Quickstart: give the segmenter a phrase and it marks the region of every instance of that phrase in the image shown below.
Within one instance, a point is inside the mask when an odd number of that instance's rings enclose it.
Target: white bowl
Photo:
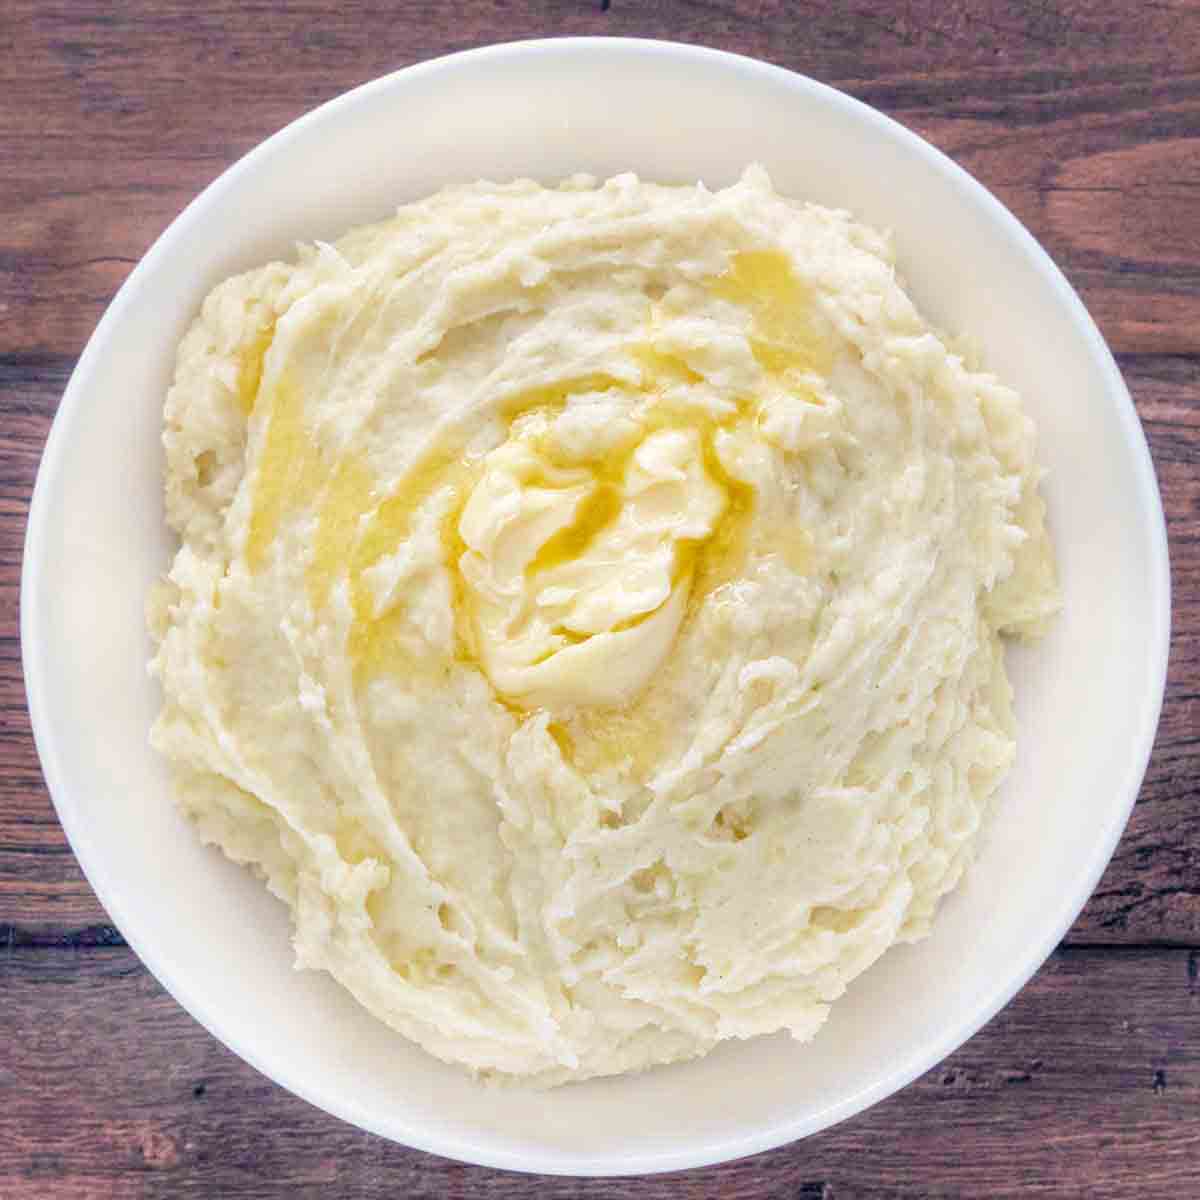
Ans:
[[[46,778],[73,848],[114,922],[156,976],[209,1030],[265,1074],[333,1114],[394,1140],[465,1161],[533,1171],[582,1174],[639,1173],[689,1167],[757,1152],[819,1130],[885,1097],[953,1051],[1017,991],[1061,938],[1096,883],[1126,822],[1147,762],[1165,679],[1170,587],[1162,511],[1143,433],[1113,360],[1077,297],[1035,241],[987,191],[921,139],[855,100],[787,71],[711,50],[654,42],[582,39],[513,44],[460,54],[397,72],[318,108],[248,154],[187,207],[129,277],[86,348],[66,391],[45,451],[30,514],[22,590],[22,636],[30,709]],[[782,1036],[726,1045],[702,1060],[633,1077],[575,1085],[549,1093],[496,1092],[437,1062],[370,1017],[327,976],[292,970],[286,914],[257,881],[200,844],[172,805],[163,768],[146,741],[159,698],[147,677],[142,597],[171,554],[161,503],[160,417],[177,341],[206,291],[226,275],[290,252],[295,239],[328,238],[454,180],[636,171],[651,180],[729,183],[748,161],[764,162],[781,192],[843,207],[895,233],[902,270],[924,311],[944,327],[976,334],[992,367],[1021,390],[1039,426],[1050,518],[1065,590],[1065,615],[1042,644],[1011,653],[1020,728],[1018,759],[975,867],[922,944],[894,950],[851,987],[814,1043],[802,1047]]]

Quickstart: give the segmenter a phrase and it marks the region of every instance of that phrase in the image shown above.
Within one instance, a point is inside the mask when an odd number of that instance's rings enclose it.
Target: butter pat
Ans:
[[[624,703],[634,698],[658,668],[675,639],[692,583],[691,555],[685,551],[708,541],[727,506],[726,496],[705,470],[699,431],[683,427],[650,433],[606,479],[600,463],[558,470],[537,452],[537,437],[526,432],[488,454],[482,479],[471,493],[458,527],[468,549],[458,564],[468,584],[481,661],[497,691],[525,707]]]

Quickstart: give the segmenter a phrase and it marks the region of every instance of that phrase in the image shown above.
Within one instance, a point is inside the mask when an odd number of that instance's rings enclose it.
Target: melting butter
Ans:
[[[305,583],[315,612],[324,609],[338,580],[347,579],[353,615],[347,646],[359,681],[387,672],[417,673],[428,655],[402,649],[406,616],[402,600],[379,614],[367,574],[411,537],[415,515],[436,491],[447,489],[449,501],[439,532],[453,587],[461,658],[479,662],[505,701],[518,706],[627,706],[660,666],[689,611],[742,570],[749,554],[756,491],[724,466],[718,439],[754,436],[755,397],[739,397],[735,415],[715,420],[670,405],[667,397],[706,381],[680,354],[655,343],[652,320],[649,340],[629,347],[637,384],[600,371],[513,393],[496,402],[510,429],[509,439],[480,463],[465,460],[465,436],[450,435],[423,455],[388,492],[360,457],[350,454],[328,464],[305,427],[302,396],[283,371],[263,396],[263,360],[275,331],[266,328],[244,356],[238,391],[244,409],[270,404],[245,551],[248,566],[259,571],[286,515],[313,507],[317,518]],[[751,351],[767,372],[828,371],[832,356],[814,313],[813,297],[781,252],[749,251],[732,255],[728,271],[708,282],[713,294],[744,307],[751,314]],[[573,397],[615,391],[634,398],[630,411],[640,432],[633,445],[609,459],[571,464],[548,430]],[[599,716],[582,730],[584,741],[618,756],[646,736]],[[803,530],[775,530],[766,549],[800,571],[808,565],[811,540]]]
[[[339,463],[322,498],[312,556],[306,576],[311,602],[316,610],[326,604],[332,586],[345,569],[347,562],[347,548],[355,543],[359,522],[375,501],[377,494],[376,481],[371,471],[355,456],[347,455]]]
[[[810,289],[795,273],[787,255],[775,250],[741,251],[732,257],[728,271],[710,282],[712,294],[746,308],[752,316],[754,329],[749,343],[756,359],[765,370],[777,374],[793,368],[827,374],[833,364],[831,344],[816,316],[815,302]]]
[[[265,357],[274,337],[275,325],[273,320],[259,332],[242,353],[239,365],[236,394],[241,411],[248,417],[253,411],[260,387]]]
[[[276,537],[285,514],[307,507],[319,491],[326,478],[326,470],[320,455],[305,426],[303,393],[284,372],[270,388],[268,422],[254,483],[253,503],[244,550],[245,558],[251,571],[259,571],[265,564],[268,550]]]
[[[674,427],[652,431],[615,467],[586,464],[564,469],[540,460],[541,431],[520,431],[486,457],[482,477],[466,503],[458,529],[468,549],[460,561],[483,667],[500,693],[526,707],[625,703],[642,689],[670,649],[684,615],[691,586],[691,547],[710,538],[728,504],[725,493],[706,470],[701,434],[693,427]]]

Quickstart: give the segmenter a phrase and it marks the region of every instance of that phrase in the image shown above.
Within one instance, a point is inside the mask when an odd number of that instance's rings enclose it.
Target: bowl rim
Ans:
[[[195,196],[158,237],[117,291],[75,365],[47,436],[31,498],[24,543],[19,597],[21,654],[33,736],[49,793],[73,852],[91,887],[132,950],[173,999],[216,1039],[266,1077],[324,1111],[365,1130],[410,1147],[481,1166],[526,1172],[583,1176],[648,1174],[709,1165],[772,1149],[839,1123],[899,1090],[954,1051],[1004,1007],[1050,955],[1093,892],[1125,828],[1147,768],[1163,700],[1170,639],[1170,574],[1166,526],[1152,459],[1134,404],[1109,348],[1076,292],[1037,240],[988,189],[944,153],[899,122],[842,91],[781,66],[715,48],[656,39],[609,37],[567,37],[517,40],[476,47],[416,63],[368,81],[309,110],[249,150]],[[402,1120],[388,1124],[360,1108],[356,1101],[263,1063],[255,1049],[222,1032],[220,1020],[204,1004],[192,1002],[171,967],[140,935],[134,909],[91,849],[63,781],[59,745],[37,648],[42,644],[42,621],[34,601],[42,582],[44,536],[64,454],[86,397],[93,364],[103,355],[110,330],[120,323],[160,261],[170,257],[208,206],[287,141],[369,97],[420,77],[456,71],[496,59],[613,53],[667,57],[773,80],[878,127],[979,207],[1013,239],[1066,310],[1105,379],[1136,476],[1150,566],[1146,582],[1154,619],[1146,640],[1153,663],[1153,689],[1130,731],[1128,765],[1113,788],[1124,800],[1082,875],[1079,889],[1065,896],[1041,935],[977,1005],[938,1037],[880,1075],[872,1084],[810,1116],[782,1120],[751,1134],[707,1137],[684,1149],[638,1152],[619,1160],[567,1151],[515,1151],[462,1136],[409,1129]]]

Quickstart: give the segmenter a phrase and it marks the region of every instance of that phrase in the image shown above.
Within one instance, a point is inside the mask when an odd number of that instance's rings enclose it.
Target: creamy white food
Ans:
[[[1015,744],[1001,635],[1037,633],[1058,604],[1031,424],[1017,396],[929,327],[898,284],[887,240],[845,214],[787,201],[754,169],[725,191],[647,185],[628,175],[546,189],[529,182],[450,188],[375,225],[220,284],[183,340],[166,408],[167,508],[182,546],[150,606],[164,706],[152,734],[201,837],[257,871],[292,910],[298,964],[328,971],[375,1015],[440,1058],[491,1077],[549,1084],[697,1056],[723,1040],[779,1031],[810,1039],[848,983],[893,944],[926,936],[940,898],[959,881]]]

